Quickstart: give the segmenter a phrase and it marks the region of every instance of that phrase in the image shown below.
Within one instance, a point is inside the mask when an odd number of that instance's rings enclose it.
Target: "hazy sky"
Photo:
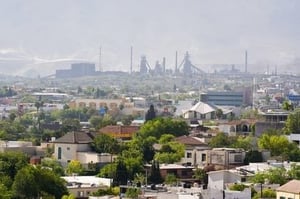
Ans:
[[[248,51],[249,63],[261,63],[276,64],[293,63],[300,55],[300,0],[294,0],[105,0],[0,0],[0,56],[5,57],[8,52],[21,52],[23,56],[42,59],[82,59],[98,63],[99,55],[99,47],[102,46],[102,63],[105,70],[128,70],[130,62],[130,48],[132,44],[134,51],[134,66],[137,71],[140,55],[146,55],[150,65],[154,65],[156,60],[161,60],[164,55],[167,59],[167,67],[174,67],[175,53],[176,49],[181,60],[186,50],[190,52],[192,61],[195,65],[211,63],[244,63],[244,50]]]

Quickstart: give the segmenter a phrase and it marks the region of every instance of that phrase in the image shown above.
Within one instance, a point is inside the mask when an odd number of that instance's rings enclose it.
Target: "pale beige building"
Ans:
[[[300,199],[300,180],[292,180],[290,181],[276,189],[276,199]]]

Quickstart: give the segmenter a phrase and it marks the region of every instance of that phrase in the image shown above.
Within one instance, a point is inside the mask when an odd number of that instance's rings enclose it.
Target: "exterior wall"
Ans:
[[[242,92],[207,92],[209,93],[202,94],[201,97],[201,101],[207,103],[216,104],[214,105],[232,106],[240,106],[244,104],[244,93]]]
[[[89,144],[73,144],[67,143],[69,144],[63,143],[55,143],[54,151],[54,155],[57,160],[64,165],[68,163],[68,161],[75,160],[79,160],[77,156],[77,152],[86,152],[90,151],[90,147]],[[59,148],[61,148],[61,158],[59,158]]]
[[[289,193],[277,191],[276,194],[276,199],[300,199],[300,194]]]
[[[98,187],[71,187],[73,188],[68,187],[68,191],[77,198],[77,197],[79,198],[84,197],[88,197],[91,193],[95,192],[100,188]]]
[[[232,183],[236,183],[237,181],[241,181],[241,177],[228,171],[229,170],[222,170],[224,171],[209,172],[208,175],[208,188],[212,189],[223,190],[224,190],[225,186],[225,184]]]
[[[291,134],[287,136],[290,142],[294,142],[298,144],[299,147],[300,145],[300,134]]]
[[[110,154],[101,154],[95,153],[83,152],[79,152],[78,154],[77,152],[77,156],[78,162],[79,160],[82,164],[95,163],[106,163],[111,162],[112,158]]]
[[[183,117],[186,119],[200,119],[198,120],[203,119],[214,119],[212,118],[214,114],[213,112],[211,113],[203,114],[193,111],[187,111],[187,112],[183,114]]]
[[[76,156],[77,150],[77,144],[70,144],[56,143],[55,146],[54,150],[55,158],[60,162],[64,164],[65,164],[69,163],[67,162],[73,160],[77,160],[77,154]],[[59,157],[59,148],[61,148],[61,157]]]
[[[224,181],[223,172],[218,172],[216,173],[212,173],[214,174],[209,173],[208,178],[208,188],[211,189],[223,190],[224,188]]]
[[[224,149],[226,150],[207,150],[207,164],[221,165],[225,167],[227,167],[231,165],[240,164],[242,164],[244,160],[245,156],[245,152],[243,151],[234,151],[228,150]]]
[[[110,109],[119,108],[119,107],[122,103],[123,106],[125,103],[129,103],[124,99],[76,99],[76,100],[71,102],[69,105],[70,107],[75,108],[84,106],[87,107],[92,104],[92,108],[93,107],[97,109],[101,109],[99,108],[106,106]]]
[[[22,152],[30,156],[32,156],[36,155],[36,147],[32,146],[33,147],[0,147],[0,152],[14,151],[15,152]]]
[[[200,147],[196,147],[194,148],[186,148],[184,157],[181,159],[180,163],[183,164],[190,164],[190,166],[203,166],[207,164],[207,154],[206,150],[207,150],[211,147],[204,147],[198,148]]]
[[[279,130],[283,128],[284,128],[285,124],[283,123],[278,123],[262,122],[256,122],[255,127],[255,136],[257,137],[261,136],[263,132],[267,130],[272,128],[273,129],[279,129]]]

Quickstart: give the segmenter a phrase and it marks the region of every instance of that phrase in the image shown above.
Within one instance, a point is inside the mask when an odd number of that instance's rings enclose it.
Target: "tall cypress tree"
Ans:
[[[116,186],[121,185],[125,185],[127,184],[128,176],[128,172],[126,166],[122,160],[118,160],[116,170],[116,176],[114,180],[114,185]]]
[[[153,183],[154,184],[158,184],[163,182],[163,180],[161,176],[160,170],[159,163],[158,161],[153,160],[151,167],[151,173],[149,177],[149,182]]]
[[[145,116],[145,118],[146,122],[155,118],[156,116],[155,110],[153,104],[151,104],[148,111],[147,112]]]

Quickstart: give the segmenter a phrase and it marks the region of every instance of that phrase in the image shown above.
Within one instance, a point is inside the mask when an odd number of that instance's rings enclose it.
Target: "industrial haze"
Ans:
[[[182,60],[186,51],[188,51],[194,64],[206,72],[213,72],[214,68],[210,66],[243,65],[245,59],[244,54],[247,49],[248,55],[249,72],[260,73],[277,68],[278,73],[299,73],[300,58],[300,27],[298,23],[300,18],[300,1],[296,0],[225,0],[153,0],[149,1],[143,0],[95,0],[83,1],[61,0],[42,1],[34,0],[2,0],[0,10],[0,74],[35,76],[39,75],[43,76],[54,74],[57,69],[68,69],[73,62],[94,62],[98,68],[101,48],[101,66],[104,71],[130,71],[130,47],[133,46],[133,71],[139,71],[140,56],[145,55],[149,63],[154,65],[156,61],[166,57],[166,68],[174,70],[175,62],[175,51],[178,51],[178,60]]]

